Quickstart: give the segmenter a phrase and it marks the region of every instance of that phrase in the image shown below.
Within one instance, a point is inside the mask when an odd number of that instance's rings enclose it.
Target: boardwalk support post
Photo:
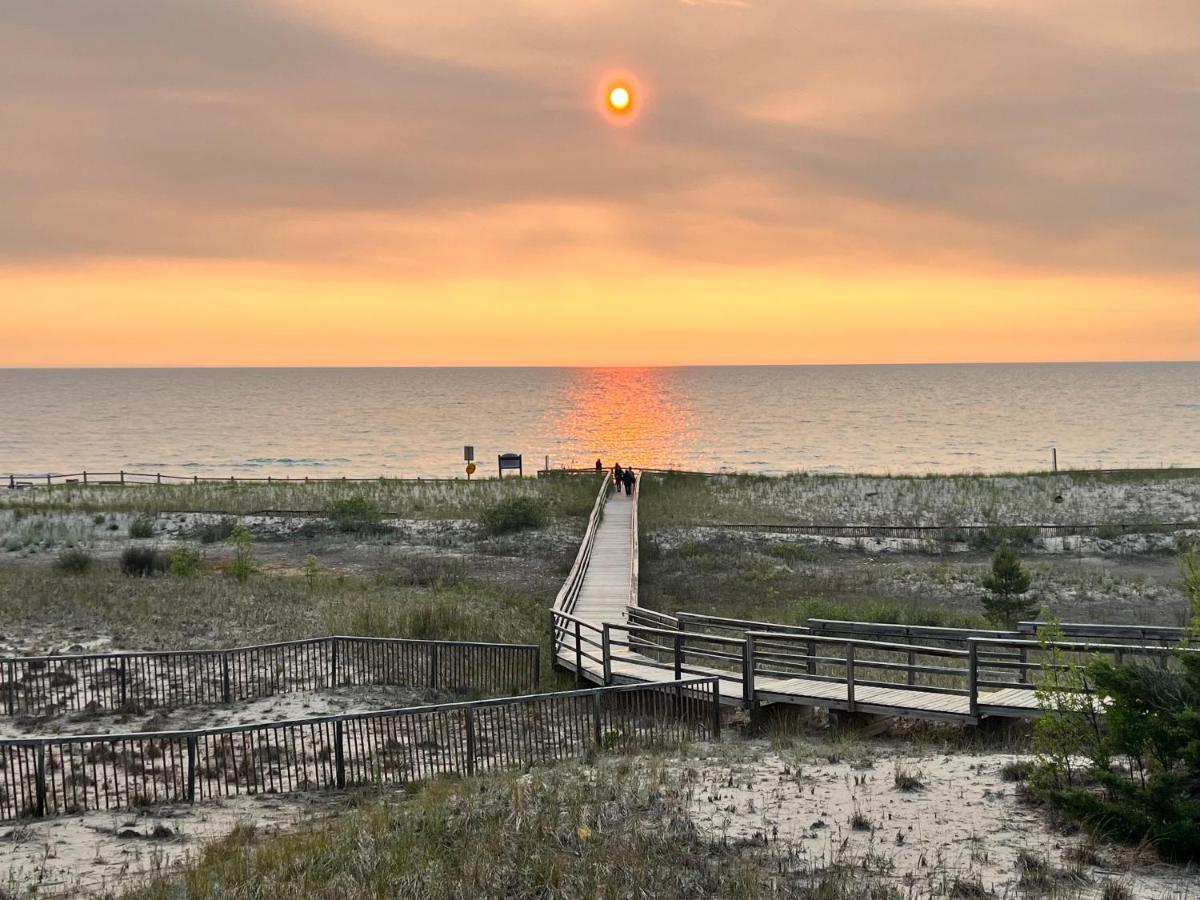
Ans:
[[[974,719],[978,714],[978,644],[975,638],[968,638],[968,681],[969,715]]]
[[[197,765],[197,740],[196,735],[192,734],[187,736],[187,775],[188,779],[187,788],[187,802],[194,805],[195,799],[196,771]]]
[[[855,645],[852,643],[847,643],[846,648],[846,675],[847,697],[847,712],[851,714],[855,713],[855,674],[854,670],[855,660]]]
[[[602,628],[602,651],[603,673],[603,683],[606,687],[612,684],[612,678],[611,647],[610,642],[610,623],[603,623]]]

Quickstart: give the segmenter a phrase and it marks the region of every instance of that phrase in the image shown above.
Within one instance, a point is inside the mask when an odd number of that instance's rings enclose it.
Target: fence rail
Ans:
[[[0,658],[0,710],[7,715],[36,715],[66,711],[111,712],[133,707],[163,708],[242,701],[284,693],[344,686],[395,685],[494,694],[521,693],[536,689],[540,682],[540,647],[529,645],[337,636],[216,650],[141,652]]]
[[[947,526],[872,524],[779,523],[775,524],[737,523],[721,523],[705,524],[708,528],[831,537],[858,538],[883,538],[936,539],[944,543],[965,542],[974,537],[993,533],[1020,532],[1033,537],[1098,536],[1128,534],[1167,533],[1188,530],[1200,530],[1200,521],[1185,522],[1071,523],[1051,523],[975,524]]]
[[[0,741],[0,820],[130,808],[149,803],[186,803],[244,794],[305,791],[361,785],[409,783],[451,773],[464,775],[573,758],[595,750],[640,748],[657,744],[719,737],[720,726],[717,679],[700,678],[323,717],[291,721],[199,730]]]

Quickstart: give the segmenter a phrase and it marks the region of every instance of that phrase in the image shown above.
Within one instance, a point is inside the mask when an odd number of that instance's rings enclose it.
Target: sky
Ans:
[[[103,0],[0,0],[0,366],[279,365],[627,365],[1200,359],[1200,5],[1193,0],[777,0],[523,0]],[[620,78],[633,88],[634,114],[619,117],[603,108],[605,88]]]

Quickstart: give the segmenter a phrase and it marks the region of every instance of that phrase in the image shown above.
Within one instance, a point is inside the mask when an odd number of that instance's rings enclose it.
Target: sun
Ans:
[[[629,112],[633,104],[633,97],[632,92],[629,87],[623,84],[615,84],[610,87],[607,96],[607,102],[610,109],[615,113],[622,114]]]

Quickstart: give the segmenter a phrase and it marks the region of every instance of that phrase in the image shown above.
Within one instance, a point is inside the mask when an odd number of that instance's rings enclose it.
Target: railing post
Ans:
[[[574,627],[575,649],[575,682],[577,688],[583,684],[582,667],[582,656],[581,625],[579,621],[574,621]]]
[[[161,472],[157,474],[157,484],[161,485],[162,481],[162,476]]]
[[[121,708],[125,707],[128,701],[127,672],[127,658],[123,655],[120,659],[119,680],[119,704]]]
[[[816,641],[808,640],[806,643],[806,649],[807,659],[806,664],[807,674],[813,675],[816,674]]]
[[[978,713],[978,644],[975,638],[968,638],[968,681],[969,715],[974,718]]]
[[[435,689],[438,687],[438,644],[435,642],[430,644],[430,664],[429,687]]]
[[[476,767],[476,743],[474,723],[474,707],[467,707],[465,711],[466,745],[466,756],[467,774],[472,777],[475,773]]]
[[[610,648],[610,623],[603,623],[602,628],[602,651],[603,673],[603,683],[606,687],[612,683],[611,646]]]
[[[598,689],[592,692],[593,727],[595,746],[599,751],[602,743],[602,727],[601,704],[601,691]]]
[[[9,488],[15,490],[15,475],[10,473],[9,480]]]
[[[907,675],[907,684],[911,686],[915,685],[915,674],[914,670],[915,660],[915,652],[910,648],[907,652],[907,664],[908,668]],[[912,643],[911,628],[905,626],[905,641],[911,648]]]
[[[120,483],[123,487],[125,484],[125,473],[122,469],[119,474]]]
[[[847,643],[846,648],[846,671],[847,693],[847,711],[852,714],[855,710],[855,675],[854,671],[855,657],[855,649],[853,643]]]
[[[88,486],[88,479],[86,469],[82,473],[82,482],[84,486]]]
[[[535,691],[540,688],[541,683],[540,676],[541,671],[540,660],[540,647],[535,646],[533,657],[533,686]]]
[[[13,716],[15,709],[15,695],[17,686],[15,668],[15,661],[10,659],[7,664],[6,710],[8,716]]]
[[[345,775],[344,743],[343,741],[344,729],[342,719],[335,720],[335,752],[336,784],[339,789],[345,789]]]
[[[721,728],[720,703],[720,683],[719,676],[711,680],[712,698],[712,734],[713,740],[719,740]]]
[[[336,688],[338,685],[339,647],[339,642],[336,636],[331,639],[331,688]]]
[[[222,692],[223,702],[227,704],[231,702],[231,690],[228,652],[222,652],[222,682],[223,688]]]
[[[46,805],[47,791],[45,775],[45,743],[39,743],[37,747],[35,762],[36,792],[36,815],[43,818],[46,814]]]
[[[747,633],[743,647],[743,704],[746,709],[753,709],[755,705],[755,641],[752,634]]]
[[[1019,651],[1019,660],[1021,664],[1020,671],[1020,682],[1024,684],[1028,683],[1028,671],[1026,667],[1028,662],[1028,646],[1022,645]]]
[[[187,772],[188,776],[187,795],[187,803],[195,803],[195,791],[197,760],[197,740],[196,735],[192,734],[187,736],[187,743],[188,765]]]
[[[676,681],[681,680],[682,676],[683,654],[682,639],[682,635],[677,634],[673,636],[674,664],[674,677]]]

